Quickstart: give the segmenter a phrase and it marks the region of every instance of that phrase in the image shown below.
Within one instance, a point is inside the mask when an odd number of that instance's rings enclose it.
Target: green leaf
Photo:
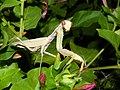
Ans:
[[[48,5],[51,5],[55,3],[55,0],[48,0]]]
[[[20,22],[10,22],[17,27],[20,27]]]
[[[120,36],[120,29],[118,30],[116,30],[115,33]]]
[[[99,17],[101,16],[101,12],[99,11],[80,11],[76,13],[75,13],[73,17],[73,27],[88,27],[94,23],[98,22]]]
[[[13,49],[9,46],[7,47],[6,48],[1,50],[0,53],[0,60],[7,60],[11,58],[15,52],[15,50]]]
[[[3,8],[12,7],[20,4],[20,1],[16,0],[5,0],[1,6],[0,9],[1,11]]]
[[[70,72],[73,73],[78,72],[79,68],[80,69],[78,64],[76,62],[72,62],[70,68]]]
[[[62,86],[58,87],[58,90],[71,90],[70,87],[66,86]]]
[[[115,23],[116,24],[118,22],[115,16],[112,16],[108,15],[108,21],[111,22]]]
[[[36,27],[38,23],[39,19],[40,21],[41,15],[41,9],[39,7],[35,6],[36,7],[29,6],[25,9],[24,18],[24,26],[26,30],[32,29]]]
[[[30,70],[27,74],[27,78],[21,80],[13,84],[10,90],[37,90],[35,89],[38,83],[39,71],[39,69],[37,68],[35,69]]]
[[[85,61],[90,62],[98,53],[99,52],[95,49],[90,49],[78,46],[74,44],[72,40],[71,39],[70,46],[71,50],[82,57]]]
[[[46,25],[42,28],[41,27],[41,32],[45,35],[43,36],[47,36],[51,34],[54,30],[60,23],[58,19],[54,18],[51,19],[51,20],[44,24]]]
[[[44,54],[43,61],[45,63],[52,65],[54,62],[56,58],[46,54]],[[57,52],[55,44],[56,42],[55,41],[51,43],[49,47],[48,47],[46,51],[55,55],[57,54]],[[39,58],[34,62],[40,62],[40,54],[39,52],[36,54],[37,56],[35,56]],[[39,55],[39,56],[38,56],[38,55]]]
[[[77,83],[74,88],[77,88],[78,89],[82,86],[86,84],[91,84],[91,82],[88,82],[84,80],[82,80],[82,82]]]
[[[16,31],[14,26],[9,24],[11,23],[8,21],[8,22],[4,19],[6,18],[2,18],[3,22],[1,23],[4,23],[1,27],[2,30],[6,31],[7,35],[8,33],[9,41],[11,39],[16,35],[18,35],[18,32]],[[5,24],[5,25],[4,26],[4,24]]]
[[[59,67],[60,72],[63,68],[65,68],[66,63],[70,60],[70,57],[66,57],[65,59],[61,61],[60,68]]]
[[[95,74],[94,75],[94,71],[90,70],[88,71],[86,71],[81,74],[82,80],[87,81],[85,82],[93,83],[93,81],[97,78]]]
[[[27,77],[31,79],[34,83],[33,86],[37,85],[35,83],[39,82],[38,81],[39,72],[39,68],[37,68],[35,69],[30,70],[27,74]]]
[[[100,25],[102,29],[109,29],[108,21],[106,17],[105,16],[101,14],[101,15],[98,20],[98,22]]]
[[[10,27],[7,26],[2,29],[5,30],[7,33],[10,41],[11,38],[12,40],[14,36],[18,34],[18,33],[19,32],[15,31],[15,27],[12,25],[8,26]]]
[[[75,5],[77,1],[75,0],[69,0],[68,2],[69,8],[70,8]]]
[[[21,9],[20,5],[18,5],[14,7],[13,11],[16,17],[20,18],[21,13]]]
[[[52,13],[56,15],[58,15],[62,17],[65,17],[67,12],[67,7],[65,5],[67,4],[64,2],[60,2],[62,3],[53,4],[55,5],[50,5],[49,10],[52,10]]]
[[[60,62],[60,54],[58,52],[54,65],[54,69],[58,70],[59,69],[62,62]]]
[[[3,38],[3,44],[0,48],[0,50],[1,50],[7,46],[8,38],[7,32],[3,30],[1,31]]]
[[[120,22],[120,7],[118,7],[114,10],[113,14]]]
[[[18,72],[14,74],[14,77],[12,77],[12,82],[11,80],[12,84],[13,84],[23,79],[20,77],[23,77],[24,76],[22,72]]]
[[[82,27],[81,29],[83,33],[83,35],[92,36],[94,36],[96,33],[96,29],[98,26],[98,24],[92,24],[91,26],[87,27]],[[79,32],[81,31],[79,30],[78,30]],[[91,32],[92,32],[92,33],[91,34]]]
[[[113,12],[108,15],[108,21],[113,22],[118,25],[120,25],[120,18],[119,20],[120,16],[120,12],[119,14],[120,10],[120,7],[117,7]]]
[[[14,37],[14,33],[12,32],[8,26],[2,26],[1,24],[1,33],[3,37],[2,41],[3,39],[3,44],[0,49],[1,50],[7,46],[9,44],[7,44],[10,39]],[[13,28],[14,28],[12,25],[10,26]]]
[[[66,69],[64,70],[58,74],[55,78],[55,80],[57,84],[57,86],[60,86],[57,88],[65,86],[66,87],[68,87],[72,89],[76,82],[76,79],[72,79],[75,78],[73,77],[77,75],[75,73],[71,74],[68,69]]]
[[[120,40],[120,36],[118,35],[114,32],[109,30],[103,29],[97,29],[98,32],[100,37],[104,38],[105,39],[111,43],[116,50],[119,48]]]
[[[76,79],[73,78],[77,75],[75,73],[71,74],[68,70],[69,69],[65,69],[64,71],[60,73],[55,77],[57,83],[58,81],[59,83],[59,85],[62,86],[66,86],[71,88],[72,89],[76,82]]]
[[[18,79],[19,77],[19,81],[21,77],[18,75],[17,78],[16,75],[17,73],[21,73],[19,71],[21,70],[18,68],[16,63],[14,63],[12,64],[8,67],[9,66],[6,66],[0,69],[0,90],[1,90],[9,86],[15,78],[16,77],[16,78],[16,82]],[[23,76],[22,74],[21,76]]]
[[[70,87],[72,89],[76,82],[76,80],[67,78],[63,78],[60,82],[61,85],[62,83],[62,85]]]
[[[111,14],[112,12],[112,10],[108,7],[106,7],[102,6],[103,10],[107,13]]]
[[[55,82],[53,74],[52,75],[53,66],[52,66],[48,68],[43,67],[42,70],[42,72],[44,72],[46,76],[46,84],[45,84],[47,89],[50,90],[54,90],[56,87],[56,82]]]

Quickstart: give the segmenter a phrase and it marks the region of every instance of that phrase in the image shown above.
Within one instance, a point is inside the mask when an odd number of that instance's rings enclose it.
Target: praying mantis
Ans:
[[[71,57],[71,58],[66,65],[70,64],[73,60],[76,60],[80,62],[81,64],[80,71],[82,71],[85,63],[81,56],[80,56],[73,52],[69,50],[65,49],[64,50],[62,46],[63,38],[64,34],[63,29],[64,28],[66,32],[69,31],[72,25],[72,22],[68,20],[63,20],[53,32],[47,37],[35,38],[36,39],[24,40],[22,41],[21,39],[17,37],[17,40],[18,38],[19,42],[14,42],[13,45],[16,46],[21,47],[19,48],[24,47],[25,47],[29,50],[33,52],[39,50],[37,49],[42,49],[40,50],[41,56],[42,58],[43,56],[43,54],[47,54],[53,57],[57,57],[56,56],[48,52],[46,52],[46,50],[55,37],[57,37],[56,44],[57,51],[64,56],[68,56]]]

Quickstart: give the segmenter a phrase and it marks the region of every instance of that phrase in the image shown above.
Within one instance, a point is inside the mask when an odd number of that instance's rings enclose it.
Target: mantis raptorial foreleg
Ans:
[[[77,61],[81,62],[81,66],[80,71],[82,71],[85,63],[84,62],[84,61],[81,56],[78,55],[73,52],[66,49],[63,49],[62,45],[63,37],[64,33],[63,35],[63,28],[59,28],[61,29],[57,30],[57,42],[56,47],[58,52],[62,54],[64,56],[70,56],[71,58],[67,64],[66,65],[70,64],[73,60],[77,60]],[[66,23],[63,23],[63,27],[66,28],[67,28],[66,25]]]

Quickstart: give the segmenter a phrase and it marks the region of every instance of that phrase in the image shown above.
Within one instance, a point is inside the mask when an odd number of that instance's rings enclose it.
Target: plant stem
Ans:
[[[119,6],[120,0],[118,0],[117,5],[118,8]]]
[[[97,58],[104,50],[104,48],[102,49],[101,50],[90,62],[86,65],[86,69],[87,68],[96,60],[94,59],[98,59]]]
[[[5,19],[5,18],[0,19],[7,25],[8,25],[8,27],[17,37],[18,35],[18,34],[12,26],[11,27],[9,20],[8,23]]]
[[[114,26],[112,30],[113,31],[115,31],[116,27],[117,26],[115,22],[114,21]]]
[[[41,75],[42,67],[42,66],[43,54],[41,54],[41,57],[39,69],[39,75]]]
[[[22,37],[22,33],[24,32],[24,23],[23,19],[24,7],[24,1],[26,0],[21,0],[21,12],[20,25],[20,29],[19,36]]]
[[[100,52],[89,62],[86,66],[87,69],[98,57],[105,49],[108,45],[107,43],[104,48],[100,50]]]
[[[98,57],[105,49],[108,45],[107,43],[104,48],[100,50],[100,52],[89,62],[86,66],[87,69]],[[117,23],[114,23],[114,27],[113,27],[112,31],[115,31],[117,25],[115,24]]]
[[[12,26],[11,28],[10,22],[8,22],[8,26],[11,31],[17,36],[18,36],[18,34]]]
[[[107,66],[101,67],[89,68],[85,70],[96,70],[109,69],[120,69],[120,65],[115,65],[111,66]]]

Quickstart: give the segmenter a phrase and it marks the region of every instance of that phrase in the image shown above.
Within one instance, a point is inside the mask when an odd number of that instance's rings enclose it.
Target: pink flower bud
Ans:
[[[95,83],[91,83],[93,84],[86,84],[78,88],[72,89],[75,90],[91,90],[95,87]]]
[[[42,87],[45,86],[46,76],[44,72],[43,71],[39,77],[39,82]]]

